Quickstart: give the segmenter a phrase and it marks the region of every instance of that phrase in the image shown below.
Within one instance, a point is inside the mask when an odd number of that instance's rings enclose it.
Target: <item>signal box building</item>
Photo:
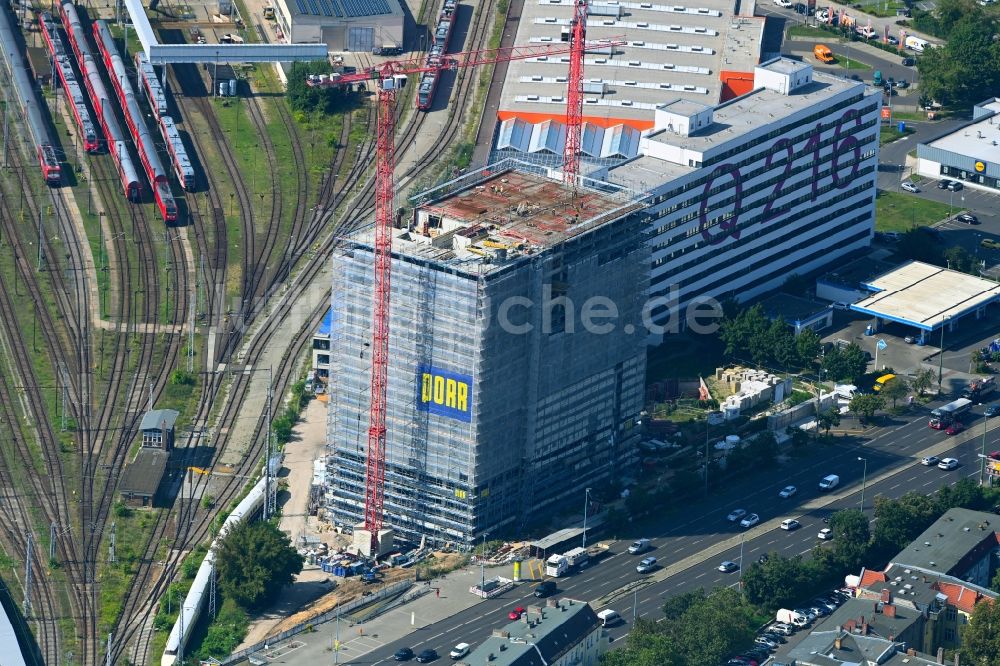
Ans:
[[[174,440],[174,427],[179,414],[176,410],[151,410],[144,415],[140,425],[140,431],[142,435],[142,447],[169,450],[173,448]]]
[[[513,162],[472,173],[436,192],[393,231],[385,496],[386,525],[406,538],[470,545],[485,532],[498,536],[550,515],[553,506],[566,500],[581,502],[583,489],[618,474],[634,459],[644,394],[645,338],[639,328],[649,268],[645,213],[629,190],[613,187],[571,189]],[[350,526],[362,522],[370,392],[373,273],[372,232],[358,234],[335,256],[330,351],[331,401],[329,435],[331,485],[328,508],[337,525]],[[614,308],[617,316],[592,317]]]
[[[292,43],[325,43],[330,52],[358,51],[371,53],[373,48],[386,45],[403,46],[403,34],[404,16],[399,0],[275,0],[275,16],[285,41]]]

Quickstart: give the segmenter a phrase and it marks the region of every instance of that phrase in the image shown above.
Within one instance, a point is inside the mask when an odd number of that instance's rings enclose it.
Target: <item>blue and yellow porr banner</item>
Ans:
[[[418,401],[418,409],[431,413],[466,422],[471,422],[472,394],[472,376],[455,373],[428,365],[419,365],[417,369]]]

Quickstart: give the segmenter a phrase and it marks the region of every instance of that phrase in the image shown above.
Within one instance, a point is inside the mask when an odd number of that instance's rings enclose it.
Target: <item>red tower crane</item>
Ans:
[[[337,86],[374,80],[377,90],[374,275],[372,366],[370,390],[370,413],[366,465],[364,529],[370,533],[372,553],[378,552],[378,535],[383,525],[386,428],[386,409],[389,345],[389,305],[391,270],[391,233],[394,210],[395,128],[394,106],[397,93],[405,84],[407,75],[478,66],[565,53],[571,53],[571,72],[576,71],[577,86],[573,88],[573,75],[570,76],[570,101],[576,89],[577,107],[582,105],[581,89],[582,56],[586,48],[608,48],[625,44],[624,40],[615,38],[584,44],[581,30],[574,30],[575,42],[554,44],[517,46],[473,51],[447,55],[437,66],[430,66],[419,60],[389,61],[356,73],[323,79],[311,76],[307,83],[311,86]],[[573,64],[574,52],[581,59],[581,63]],[[579,1],[586,17],[586,3]],[[578,107],[577,118],[583,112]],[[576,143],[579,147],[579,129]]]
[[[576,0],[574,7],[574,14],[571,25],[570,42],[570,64],[568,82],[566,117],[566,135],[564,147],[563,174],[564,183],[576,188],[579,171],[579,156],[582,138],[583,93],[582,89],[588,7],[587,0]]]

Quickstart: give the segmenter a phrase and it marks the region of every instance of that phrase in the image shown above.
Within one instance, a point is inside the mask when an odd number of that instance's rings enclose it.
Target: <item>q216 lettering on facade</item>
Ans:
[[[727,163],[716,167],[705,184],[699,212],[699,230],[703,238],[711,245],[718,245],[729,239],[738,240],[740,236],[739,217],[743,204],[743,176],[738,166]],[[822,137],[822,125],[818,124],[812,133],[797,147],[788,137],[777,140],[767,153],[765,171],[769,171],[776,160],[784,160],[783,173],[777,178],[765,204],[762,215],[762,224],[787,213],[774,203],[788,192],[784,191],[785,184],[792,171],[792,162],[798,155],[811,154],[812,174],[811,186],[813,202],[818,196],[821,160],[820,151],[824,144]],[[858,109],[848,110],[837,122],[830,142],[832,149],[831,172],[833,188],[844,189],[856,178],[861,157],[861,146],[857,138],[851,135],[841,138],[845,128],[852,124],[856,129],[862,124]],[[709,218],[710,208],[709,200],[711,192],[718,182],[727,177],[732,180],[732,187],[726,191],[732,193],[732,212],[722,217],[717,225],[713,225]],[[850,152],[852,159],[847,174],[841,173],[845,164],[844,158]],[[712,231],[712,226],[717,226],[717,231]]]
[[[466,422],[471,422],[472,378],[470,376],[452,372],[428,365],[419,365],[417,371],[418,397],[417,404],[419,410]]]

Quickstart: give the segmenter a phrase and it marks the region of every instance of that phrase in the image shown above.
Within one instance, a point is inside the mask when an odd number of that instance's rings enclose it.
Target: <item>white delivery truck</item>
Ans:
[[[827,491],[831,490],[835,488],[839,485],[840,480],[838,475],[831,474],[824,477],[819,483],[819,489],[822,491]]]
[[[635,541],[628,547],[628,552],[633,555],[642,553],[651,548],[650,539],[643,538]]]
[[[776,619],[777,621],[797,627],[803,627],[808,625],[808,617],[793,610],[785,609],[779,609],[776,614]]]
[[[908,35],[904,41],[905,48],[921,53],[932,46],[928,41],[912,35]]]
[[[546,561],[546,567],[545,572],[548,577],[560,577],[566,574],[569,569],[569,563],[566,557],[560,554],[556,554],[549,557]]]

